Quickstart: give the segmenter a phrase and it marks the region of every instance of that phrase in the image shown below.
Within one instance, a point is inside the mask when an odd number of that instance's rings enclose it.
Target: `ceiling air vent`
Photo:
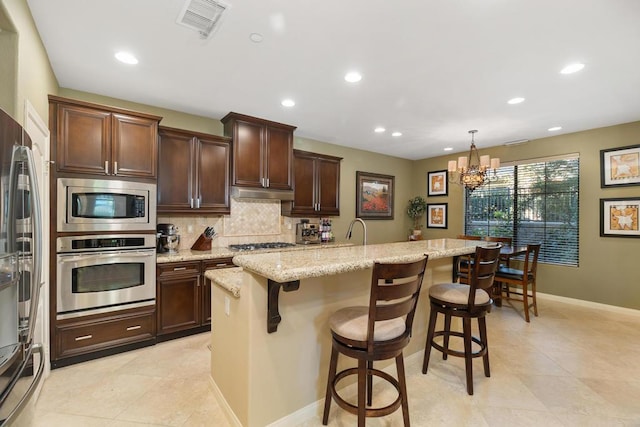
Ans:
[[[229,5],[219,1],[209,0],[187,0],[176,21],[180,25],[182,25],[197,31],[203,39],[209,38],[217,30],[221,24],[224,12],[229,9]]]

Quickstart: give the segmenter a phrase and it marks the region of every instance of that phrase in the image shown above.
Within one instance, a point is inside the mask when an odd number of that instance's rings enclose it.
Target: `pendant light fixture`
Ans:
[[[494,171],[494,178],[496,169],[500,167],[500,158],[492,158],[488,155],[479,156],[474,140],[474,136],[477,130],[468,130],[472,138],[469,153],[467,157],[462,156],[455,160],[448,161],[448,169],[449,181],[455,183],[459,184],[472,191],[486,183],[491,179],[488,173],[491,169]]]

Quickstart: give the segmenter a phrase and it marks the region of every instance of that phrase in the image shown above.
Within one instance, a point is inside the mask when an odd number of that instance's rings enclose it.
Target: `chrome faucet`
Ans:
[[[348,239],[351,239],[352,231],[353,227],[356,222],[360,222],[362,224],[363,230],[363,245],[366,245],[367,241],[367,231],[365,222],[360,218],[354,218],[356,219],[352,220],[350,224],[347,232],[345,237]]]

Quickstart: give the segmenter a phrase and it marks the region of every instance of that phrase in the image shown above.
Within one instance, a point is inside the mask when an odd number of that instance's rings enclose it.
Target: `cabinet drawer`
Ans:
[[[232,260],[232,256],[227,258],[220,258],[202,261],[203,266],[202,271],[212,270],[210,269],[228,268],[235,267]]]
[[[74,319],[72,322],[56,325],[56,344],[58,348],[57,357],[69,357],[84,353],[92,352],[147,339],[152,339],[155,335],[155,310],[150,310],[143,313],[109,317],[102,319],[80,320]]]
[[[185,262],[169,263],[157,264],[157,279],[179,276],[192,275],[200,275],[200,261],[195,261],[191,262]]]

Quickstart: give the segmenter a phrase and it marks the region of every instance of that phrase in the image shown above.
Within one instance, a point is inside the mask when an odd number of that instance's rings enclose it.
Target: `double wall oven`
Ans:
[[[57,218],[58,234],[56,245],[57,253],[57,319],[63,319],[155,304],[156,226],[156,185],[147,183],[92,179],[58,178]]]

